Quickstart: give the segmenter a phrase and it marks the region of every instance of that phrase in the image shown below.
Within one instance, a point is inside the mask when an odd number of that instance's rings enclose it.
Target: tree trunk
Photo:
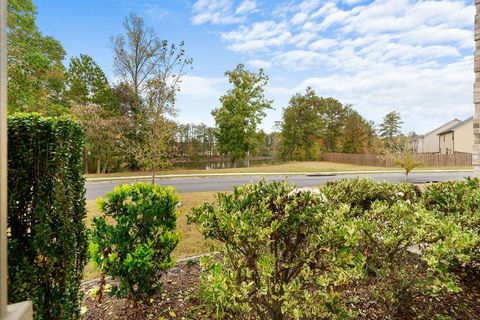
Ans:
[[[86,174],[90,173],[88,171],[88,152],[87,148],[84,148],[84,155],[83,159],[84,163],[84,173]]]
[[[99,159],[97,159],[97,174],[101,174],[101,164]]]

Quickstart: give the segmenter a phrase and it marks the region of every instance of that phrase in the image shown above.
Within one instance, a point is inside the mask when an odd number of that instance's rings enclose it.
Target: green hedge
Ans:
[[[8,237],[9,289],[9,299],[11,303],[29,299],[33,301],[36,319],[79,319],[80,300],[79,287],[87,255],[87,245],[88,237],[84,220],[86,216],[85,195],[82,160],[83,138],[81,127],[69,118],[46,118],[36,114],[16,114],[8,117],[8,215],[9,233]]]

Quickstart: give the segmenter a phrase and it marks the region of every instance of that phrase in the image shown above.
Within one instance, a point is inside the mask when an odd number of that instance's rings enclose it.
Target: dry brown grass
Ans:
[[[293,161],[279,164],[267,164],[243,168],[233,168],[208,170],[186,169],[175,169],[164,171],[160,171],[155,174],[160,175],[205,174],[205,175],[223,173],[277,173],[290,172],[294,173],[301,172],[324,172],[347,171],[377,171],[392,170],[392,168],[385,168],[369,166],[363,166],[350,164],[336,163],[321,161],[311,161],[297,162]],[[142,175],[150,176],[151,172],[117,172],[119,173],[99,174],[101,175],[91,174],[86,175],[87,178],[135,176]]]
[[[178,211],[177,231],[179,231],[181,235],[181,240],[174,252],[174,256],[177,260],[183,258],[209,252],[214,242],[207,240],[206,241],[199,231],[197,225],[187,225],[187,215],[192,208],[204,202],[213,201],[215,197],[216,192],[196,192],[194,193],[180,193],[180,200],[182,204]],[[88,227],[91,227],[92,218],[101,215],[96,204],[96,200],[87,200],[87,218],[86,223]],[[90,280],[99,277],[99,273],[93,266],[93,265],[90,261],[85,268],[84,275],[84,280]]]

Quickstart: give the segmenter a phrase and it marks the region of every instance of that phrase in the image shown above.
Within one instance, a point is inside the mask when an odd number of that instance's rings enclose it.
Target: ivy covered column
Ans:
[[[475,75],[474,92],[474,102],[475,106],[474,119],[474,140],[473,153],[472,160],[474,168],[474,172],[476,176],[480,176],[480,0],[475,0],[476,10],[474,32],[475,45],[474,68]]]

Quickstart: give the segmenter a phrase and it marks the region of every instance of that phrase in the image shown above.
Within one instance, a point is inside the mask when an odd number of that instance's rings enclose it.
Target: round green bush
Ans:
[[[98,203],[103,216],[93,219],[93,229],[91,233],[90,252],[95,265],[104,273],[119,281],[117,285],[113,286],[112,293],[119,297],[125,297],[136,298],[157,292],[161,289],[161,276],[174,265],[171,254],[179,242],[179,236],[175,231],[177,218],[175,210],[178,202],[178,197],[173,188],[143,183],[117,186],[112,192],[108,193],[105,200],[100,198]]]

